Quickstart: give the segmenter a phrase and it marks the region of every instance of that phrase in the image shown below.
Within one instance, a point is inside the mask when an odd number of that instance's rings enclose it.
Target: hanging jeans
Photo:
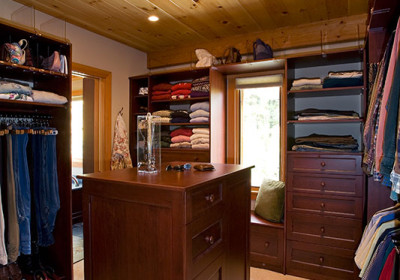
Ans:
[[[2,265],[6,265],[8,261],[8,259],[5,244],[5,227],[3,209],[1,194],[1,190],[0,193],[0,264]],[[4,139],[4,137],[0,136],[0,178],[1,176],[0,183],[0,187],[2,188],[4,187],[3,182],[3,173],[2,171],[4,170],[3,163],[3,154],[2,143]]]
[[[14,172],[13,163],[12,150],[13,152],[11,134],[6,135],[7,147],[7,161],[6,165],[7,175],[6,193],[7,201],[7,217],[6,221],[7,235],[7,245],[8,259],[10,263],[15,262],[17,259],[19,252],[19,228],[17,216],[15,187]]]
[[[28,134],[12,134],[12,144],[13,148],[12,152],[14,173],[17,214],[20,234],[20,253],[27,255],[31,254],[31,234],[30,230],[31,208],[31,202],[30,181],[27,157],[27,152]]]
[[[34,193],[35,208],[38,237],[38,246],[51,246],[54,242],[54,238],[52,234],[55,224],[56,216],[60,206],[59,191],[57,169],[56,146],[56,135],[32,135],[33,167]]]

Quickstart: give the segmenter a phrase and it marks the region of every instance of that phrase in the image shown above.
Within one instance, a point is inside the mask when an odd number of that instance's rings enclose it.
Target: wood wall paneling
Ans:
[[[366,33],[366,26],[367,14],[353,16],[288,27],[277,28],[260,32],[243,34],[202,43],[203,42],[182,44],[169,49],[165,49],[158,51],[149,51],[147,56],[149,69],[170,65],[174,65],[193,62],[197,61],[194,51],[198,48],[204,48],[217,57],[221,57],[226,49],[231,46],[238,48],[242,54],[252,53],[252,44],[256,38],[260,38],[271,46],[274,51],[311,46],[321,45],[321,39],[323,44],[327,44],[357,40],[357,39],[364,40]]]

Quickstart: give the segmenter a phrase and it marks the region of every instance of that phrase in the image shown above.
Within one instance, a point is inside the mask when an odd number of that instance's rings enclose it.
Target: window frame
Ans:
[[[282,74],[283,78],[280,88],[280,145],[280,180],[286,182],[286,172],[287,130],[286,126],[287,120],[287,101],[286,74],[283,68],[282,70],[267,71],[241,74],[227,75],[227,133],[226,137],[227,151],[227,163],[234,164],[240,164],[240,152],[241,138],[240,131],[241,133],[240,124],[241,120],[240,111],[241,102],[240,97],[241,95],[239,91],[236,87],[235,79],[241,77],[246,77],[266,75]],[[254,200],[258,192],[259,186],[251,186],[251,196]]]

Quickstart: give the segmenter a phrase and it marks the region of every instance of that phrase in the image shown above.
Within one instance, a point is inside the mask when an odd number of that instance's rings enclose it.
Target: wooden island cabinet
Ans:
[[[137,172],[136,168],[83,175],[83,205],[84,227],[85,279],[143,279],[150,280],[209,279],[244,280],[249,279],[249,236],[250,214],[250,168],[238,165],[214,164],[216,170],[203,172],[192,169],[183,171],[165,170],[165,165],[158,174],[142,174]]]

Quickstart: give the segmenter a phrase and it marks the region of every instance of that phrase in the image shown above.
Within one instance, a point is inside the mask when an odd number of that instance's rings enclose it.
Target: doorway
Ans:
[[[72,130],[71,145],[72,171],[72,212],[73,234],[73,253],[74,271],[75,279],[80,279],[80,275],[83,275],[83,235],[82,206],[82,182],[76,176],[83,174],[107,170],[110,168],[111,148],[111,124],[110,120],[111,104],[111,73],[106,71],[74,63],[73,62],[72,69],[71,132]],[[79,271],[75,271],[77,266]]]

